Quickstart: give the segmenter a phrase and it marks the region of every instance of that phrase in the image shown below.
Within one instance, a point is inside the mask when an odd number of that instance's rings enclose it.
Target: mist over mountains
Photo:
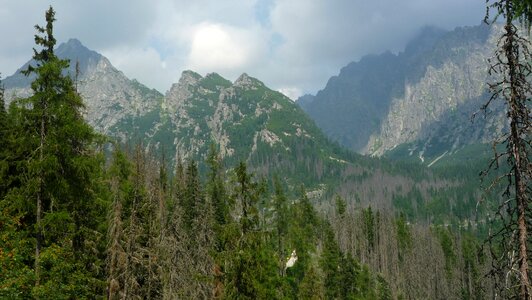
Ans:
[[[313,95],[303,96],[297,101],[329,137],[354,151],[371,155],[381,156],[393,150],[401,151],[403,155],[420,157],[421,162],[425,161],[424,156],[435,157],[458,150],[464,145],[490,142],[506,126],[502,112],[495,107],[494,115],[487,119],[480,116],[471,121],[473,114],[478,113],[481,106],[487,99],[488,64],[487,60],[493,53],[496,40],[500,33],[501,26],[480,25],[460,28],[448,32],[428,26],[398,54],[388,52],[378,55],[369,55],[344,67],[337,76],[331,78],[324,89]]]
[[[98,130],[124,143],[141,143],[145,149],[163,153],[170,166],[183,159],[206,160],[211,143],[216,145],[227,165],[233,165],[242,160],[248,162],[259,175],[270,176],[276,171],[295,189],[302,182],[315,191],[318,198],[330,198],[336,193],[354,201],[372,202],[375,206],[390,207],[395,194],[404,195],[417,188],[416,177],[403,170],[391,171],[394,167],[382,162],[351,153],[334,142],[336,140],[344,144],[349,140],[354,145],[365,146],[375,135],[380,125],[392,121],[390,114],[408,118],[421,112],[405,109],[392,113],[393,106],[408,87],[404,81],[425,80],[424,65],[429,70],[435,63],[434,53],[444,52],[438,45],[448,33],[434,28],[426,28],[418,38],[409,44],[405,52],[398,55],[390,53],[369,56],[344,68],[338,77],[331,78],[327,87],[316,96],[307,96],[309,102],[303,106],[309,116],[295,103],[280,93],[270,89],[257,79],[243,73],[234,83],[215,73],[201,75],[192,71],[184,71],[180,79],[164,95],[126,76],[114,67],[108,59],[82,45],[80,41],[72,39],[57,48],[58,57],[72,60],[67,73],[76,77],[76,61],[79,69],[76,83],[86,105],[85,119]],[[12,76],[4,80],[8,101],[20,96],[30,95],[30,78],[25,78],[19,71],[26,68],[30,61]],[[462,29],[464,37],[455,41],[453,45],[461,45],[466,38],[477,37],[469,43],[475,46],[486,40],[491,29],[485,27]],[[437,56],[442,66],[450,54]],[[437,183],[434,188],[444,188],[446,184]],[[434,184],[424,183],[421,191]],[[382,181],[389,182],[390,186],[385,189]],[[396,190],[391,195],[386,189]],[[390,138],[386,145],[395,142]],[[398,128],[400,135],[405,130]],[[419,175],[426,171],[418,170]],[[454,41],[452,36],[447,40]]]

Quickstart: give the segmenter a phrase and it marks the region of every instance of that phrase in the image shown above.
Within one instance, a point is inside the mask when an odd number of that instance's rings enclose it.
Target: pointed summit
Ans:
[[[187,86],[190,85],[192,86],[197,84],[203,77],[199,74],[191,70],[184,70],[182,73],[181,77],[178,82],[179,85]]]
[[[250,76],[246,73],[244,73],[234,82],[234,86],[237,87],[255,89],[264,85],[262,82],[257,79]]]
[[[150,89],[138,82],[131,80],[113,66],[107,58],[97,52],[86,47],[78,39],[71,39],[55,48],[55,54],[61,59],[67,59],[71,62],[69,68],[63,71],[63,75],[71,76],[73,80],[77,80],[78,91],[83,98],[86,109],[85,119],[101,133],[109,133],[111,129],[118,133],[131,124],[125,122],[133,116],[142,116],[156,106],[161,100],[163,96],[159,92]],[[34,60],[29,60],[25,65],[3,81],[6,89],[6,102],[10,101],[17,97],[27,97],[34,93],[29,85],[35,78],[35,73],[27,77],[20,72],[26,69],[30,64],[34,64]]]
[[[83,47],[85,48],[79,40],[75,38],[70,38],[66,43],[62,43],[65,45],[69,47],[79,48]]]
[[[87,73],[89,68],[95,68],[96,66],[104,57],[100,54],[95,51],[91,50],[85,46],[77,39],[71,38],[65,43],[60,44],[56,51],[57,56],[61,58],[70,60],[70,67],[67,71],[71,74],[75,74],[75,67],[76,63],[78,63],[82,74]]]

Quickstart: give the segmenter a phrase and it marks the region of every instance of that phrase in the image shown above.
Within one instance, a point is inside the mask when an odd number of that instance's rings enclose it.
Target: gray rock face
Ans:
[[[353,63],[342,69],[339,75],[330,79],[326,87],[315,96],[302,98],[302,106],[325,132],[333,139],[358,152],[371,155],[380,156],[402,144],[415,143],[420,145],[418,151],[423,151],[423,147],[433,147],[437,144],[442,151],[455,149],[465,144],[489,141],[505,127],[505,119],[500,109],[488,119],[477,118],[472,124],[470,118],[487,99],[488,64],[487,59],[493,55],[496,42],[500,34],[500,26],[489,27],[485,25],[458,28],[448,33],[432,28],[425,28],[418,38],[408,44],[405,51],[396,55],[390,53],[365,57],[359,63]]]
[[[173,85],[171,89],[167,92],[163,101],[161,115],[163,120],[154,136],[164,136],[163,131],[170,131],[174,139],[172,147],[175,151],[175,159],[192,158],[200,158],[206,154],[210,143],[214,141],[219,147],[220,155],[226,159],[249,158],[259,150],[258,146],[261,142],[272,148],[279,146],[283,151],[287,151],[286,141],[279,138],[279,130],[275,133],[268,129],[271,118],[277,118],[278,113],[294,114],[295,119],[303,112],[284,96],[269,89],[260,81],[243,73],[233,84],[214,72],[203,77],[191,71],[184,71],[178,83]],[[285,133],[285,140],[293,140],[292,134]],[[153,143],[160,145],[165,143],[162,139]],[[294,124],[293,133],[295,134],[297,129]],[[288,123],[289,119],[282,121]]]
[[[484,41],[470,40],[447,49],[451,57],[438,66],[428,65],[423,76],[416,82],[405,80],[404,95],[393,98],[390,104],[389,112],[381,124],[379,131],[375,132],[371,135],[367,145],[362,151],[368,154],[379,156],[401,144],[434,138],[434,133],[439,130],[434,125],[439,123],[442,125],[447,122],[461,122],[466,127],[485,126],[489,124],[478,120],[474,124],[461,117],[454,120],[450,117],[466,110],[472,116],[474,112],[480,108],[482,101],[478,101],[486,92],[488,78],[487,59],[493,52],[500,32],[496,27],[491,32],[488,39]],[[471,142],[486,142],[493,139],[493,135],[498,133],[489,131],[473,140],[460,140],[461,136],[467,132],[468,128],[455,132],[455,138],[448,141],[451,146]],[[479,106],[467,106],[471,102],[477,103]],[[505,118],[499,118],[502,122]],[[433,127],[431,131],[426,129]]]
[[[159,106],[162,96],[158,91],[149,89],[135,80],[131,80],[111,65],[107,58],[85,47],[78,40],[72,39],[65,43],[61,44],[56,50],[57,57],[70,60],[70,68],[64,72],[75,78],[75,67],[77,61],[80,71],[78,82],[78,89],[85,102],[86,108],[84,114],[87,121],[99,131],[106,134],[110,132],[111,128],[123,119],[141,116]],[[36,63],[30,60],[14,74],[3,81],[5,86],[7,103],[18,97],[27,97],[33,94],[29,84],[34,79],[34,75],[27,77],[20,72],[27,69],[28,65]]]

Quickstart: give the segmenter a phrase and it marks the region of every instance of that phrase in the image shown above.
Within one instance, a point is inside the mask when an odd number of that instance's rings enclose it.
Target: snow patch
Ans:
[[[348,162],[344,160],[332,157],[333,156],[329,156],[329,159],[342,163],[347,164]]]
[[[428,166],[429,167],[430,167],[435,163],[446,155],[448,151],[445,151],[444,153],[432,161]]]

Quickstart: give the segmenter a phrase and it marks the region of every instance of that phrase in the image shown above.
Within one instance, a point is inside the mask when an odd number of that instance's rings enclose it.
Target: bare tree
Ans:
[[[492,182],[490,188],[496,186],[506,179],[504,194],[505,200],[501,202],[496,213],[497,221],[501,221],[502,226],[489,237],[489,241],[492,246],[497,243],[498,250],[491,247],[494,260],[494,266],[491,273],[504,279],[504,286],[503,293],[508,293],[508,297],[515,297],[521,299],[532,299],[530,280],[530,248],[531,238],[529,234],[531,223],[530,181],[532,167],[529,160],[531,143],[530,100],[532,89],[529,79],[532,69],[530,62],[531,57],[529,52],[530,42],[521,36],[513,21],[517,19],[526,25],[530,24],[531,17],[529,11],[530,4],[528,0],[498,0],[488,6],[486,22],[495,22],[489,19],[489,8],[495,9],[497,16],[503,16],[505,20],[504,29],[502,35],[499,39],[494,58],[490,59],[489,75],[494,77],[496,82],[488,84],[492,95],[483,107],[485,111],[492,102],[500,99],[504,100],[510,130],[494,143],[494,157],[484,175],[490,171],[499,168],[499,161],[505,158],[508,168]],[[497,149],[498,144],[504,145],[506,149],[500,153]]]

